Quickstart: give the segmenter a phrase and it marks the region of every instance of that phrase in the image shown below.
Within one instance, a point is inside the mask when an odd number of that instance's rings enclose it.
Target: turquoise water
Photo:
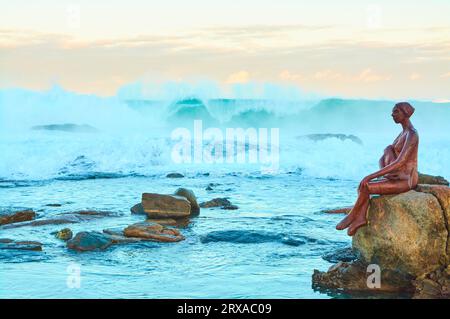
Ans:
[[[314,268],[325,270],[331,265],[320,257],[326,252],[349,245],[350,241],[345,234],[334,231],[334,225],[340,217],[323,214],[319,211],[324,208],[350,204],[355,182],[305,178],[298,174],[294,174],[265,178],[257,175],[217,176],[212,175],[208,177],[192,176],[177,180],[162,178],[127,178],[77,181],[56,181],[40,186],[2,189],[2,200],[7,203],[35,208],[43,216],[89,208],[123,213],[123,217],[110,217],[92,222],[68,225],[74,232],[125,226],[143,220],[143,216],[132,216],[129,211],[130,205],[139,202],[141,193],[147,191],[171,193],[179,186],[191,188],[201,201],[224,195],[241,208],[235,211],[216,209],[201,209],[201,215],[182,231],[187,240],[177,243],[155,243],[115,246],[103,252],[76,253],[67,250],[64,244],[49,233],[64,227],[60,225],[1,230],[1,237],[42,241],[43,253],[28,253],[21,257],[8,254],[2,258],[0,294],[2,298],[232,298],[327,298],[311,289],[311,276]],[[81,284],[79,289],[67,287],[67,267],[73,263],[81,266]],[[233,231],[239,231],[250,239],[248,243],[235,242],[226,235]],[[205,241],[206,235],[221,232],[218,236],[222,241]],[[210,183],[220,183],[211,191],[203,190]],[[48,203],[67,203],[60,207],[44,207]]]
[[[0,251],[0,298],[327,298],[334,297],[313,291],[311,284],[313,269],[325,270],[331,265],[321,257],[326,253],[350,245],[351,241],[344,232],[335,231],[334,225],[343,217],[321,213],[322,209],[349,206],[355,199],[359,180],[377,169],[378,160],[385,146],[392,142],[400,130],[389,116],[394,101],[341,100],[337,99],[312,100],[293,99],[287,96],[280,99],[224,99],[196,96],[155,99],[139,96],[119,96],[108,98],[79,95],[55,88],[47,92],[32,92],[21,90],[0,90],[0,187],[1,207],[32,207],[41,218],[85,209],[111,211],[121,215],[77,224],[0,229],[0,237],[43,242],[43,252]],[[125,227],[144,218],[130,214],[129,208],[139,202],[143,192],[172,193],[180,186],[192,189],[200,202],[226,196],[239,210],[204,209],[182,232],[186,240],[176,243],[144,243],[113,246],[102,252],[76,253],[67,249],[64,242],[58,240],[50,233],[68,226],[75,232]],[[170,154],[175,144],[170,135],[177,127],[192,130],[194,120],[202,120],[205,128],[278,128],[280,133],[278,169],[269,173],[261,169],[260,163],[225,164],[190,163],[176,164]],[[416,101],[416,113],[412,119],[420,134],[419,171],[449,178],[450,142],[447,126],[450,119],[450,105]],[[343,134],[357,136],[362,143],[330,136],[322,140],[310,139],[307,134]],[[70,288],[74,267],[80,270],[79,288]],[[34,126],[58,124],[66,130],[33,129]],[[185,178],[171,179],[164,177],[171,172],[181,172]],[[211,183],[216,184],[211,192],[204,189]],[[245,143],[244,153],[248,155],[249,143]],[[45,206],[57,203],[62,207]]]

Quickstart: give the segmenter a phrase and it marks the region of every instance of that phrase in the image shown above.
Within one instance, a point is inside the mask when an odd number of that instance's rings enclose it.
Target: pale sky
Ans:
[[[17,87],[36,89],[46,89],[56,83],[71,91],[113,96],[122,85],[139,81],[192,81],[198,79],[208,79],[224,86],[239,83],[267,82],[297,86],[303,90],[333,96],[374,98],[450,100],[450,0],[404,0],[352,1],[318,0],[313,1],[289,0],[241,0],[237,1],[199,0],[132,0],[122,1],[0,0],[0,88]]]

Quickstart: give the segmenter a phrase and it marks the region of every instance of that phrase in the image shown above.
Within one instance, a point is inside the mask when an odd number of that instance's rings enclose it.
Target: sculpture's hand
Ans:
[[[371,175],[367,175],[369,176],[364,177],[360,183],[358,189],[359,191],[363,186],[364,185],[370,182],[374,177],[371,176]]]

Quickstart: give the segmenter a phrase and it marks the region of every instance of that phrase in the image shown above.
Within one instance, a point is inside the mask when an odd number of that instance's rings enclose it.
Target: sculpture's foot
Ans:
[[[354,236],[359,228],[364,226],[367,225],[367,219],[364,213],[358,216],[358,217],[354,219],[349,228],[347,232],[349,236]]]
[[[343,220],[336,225],[336,229],[339,230],[343,230],[350,226],[350,225],[353,221],[354,217],[354,215],[351,211]]]

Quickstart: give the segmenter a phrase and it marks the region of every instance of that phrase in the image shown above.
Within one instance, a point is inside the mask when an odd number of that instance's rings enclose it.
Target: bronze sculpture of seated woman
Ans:
[[[375,194],[383,195],[388,194],[396,194],[405,192],[415,188],[418,182],[418,175],[417,164],[419,137],[417,132],[411,123],[410,118],[414,112],[414,108],[408,102],[402,102],[395,105],[392,111],[392,116],[395,123],[402,125],[403,130],[391,145],[387,146],[382,157],[379,161],[380,170],[377,171],[365,177],[360,183],[358,189],[358,197],[356,202],[350,212],[335,228],[341,230],[348,228],[348,235],[353,236],[359,228],[367,224],[367,214],[369,203],[370,195]]]

